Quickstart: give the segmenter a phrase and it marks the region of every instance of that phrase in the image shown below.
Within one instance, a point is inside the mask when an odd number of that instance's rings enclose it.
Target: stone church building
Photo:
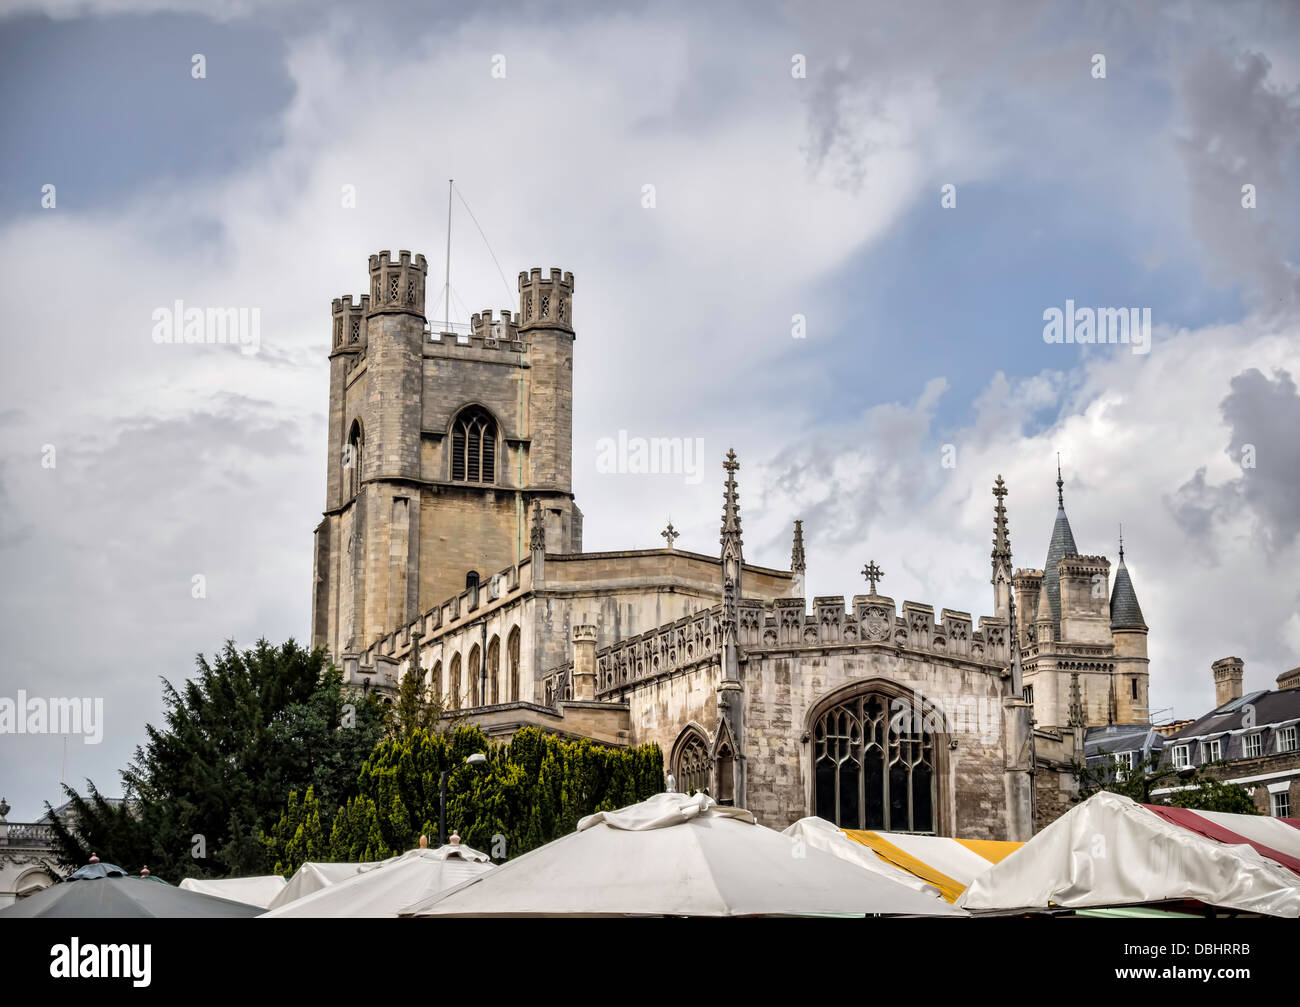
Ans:
[[[556,269],[519,273],[519,308],[473,315],[468,332],[432,332],[425,318],[426,259],[384,251],[369,260],[369,294],[333,301],[326,508],[315,533],[312,638],[363,689],[391,690],[416,668],[460,715],[501,739],[526,725],[613,745],[659,744],[679,790],[702,789],[779,829],[811,813],[848,827],[997,839],[1025,839],[1069,797],[1066,768],[1090,726],[1146,718],[1146,631],[1122,557],[1109,602],[1107,559],[1078,554],[1061,506],[1044,570],[1012,570],[1002,479],[994,486],[993,615],[982,617],[882,595],[874,562],[866,568],[867,594],[805,598],[802,524],[795,520],[789,568],[759,566],[744,557],[737,457],[727,455],[718,555],[676,550],[670,528],[663,549],[586,553],[572,483],[573,275]]]

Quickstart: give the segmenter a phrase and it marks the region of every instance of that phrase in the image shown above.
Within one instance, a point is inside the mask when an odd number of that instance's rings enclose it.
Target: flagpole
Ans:
[[[444,331],[450,332],[449,309],[450,287],[450,249],[451,229],[452,193],[453,179],[449,179],[447,236],[446,249]]]

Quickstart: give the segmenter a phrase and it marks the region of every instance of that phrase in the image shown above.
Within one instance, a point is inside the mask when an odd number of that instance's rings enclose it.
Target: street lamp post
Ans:
[[[443,770],[440,775],[439,818],[439,845],[446,845],[446,838],[445,817],[447,770]],[[483,753],[474,753],[464,759],[464,764],[475,766],[485,765],[487,756]]]

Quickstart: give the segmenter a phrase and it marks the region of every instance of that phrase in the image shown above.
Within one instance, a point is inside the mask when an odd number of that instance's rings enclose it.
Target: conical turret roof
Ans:
[[[1061,615],[1060,596],[1060,585],[1058,563],[1065,556],[1078,556],[1077,549],[1070,525],[1063,506],[1063,481],[1058,467],[1058,509],[1046,560],[1044,564],[1043,591],[1051,607],[1053,627],[1059,636]]]
[[[1110,603],[1111,629],[1147,629],[1124,559],[1123,548],[1121,543],[1119,561],[1115,576],[1115,581]]]

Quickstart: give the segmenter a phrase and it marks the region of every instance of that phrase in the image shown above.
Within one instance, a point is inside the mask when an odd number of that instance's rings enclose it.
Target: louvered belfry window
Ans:
[[[477,407],[472,407],[461,412],[452,426],[452,441],[451,478],[455,482],[491,483],[495,481],[495,463],[497,434],[495,422],[487,412]]]

